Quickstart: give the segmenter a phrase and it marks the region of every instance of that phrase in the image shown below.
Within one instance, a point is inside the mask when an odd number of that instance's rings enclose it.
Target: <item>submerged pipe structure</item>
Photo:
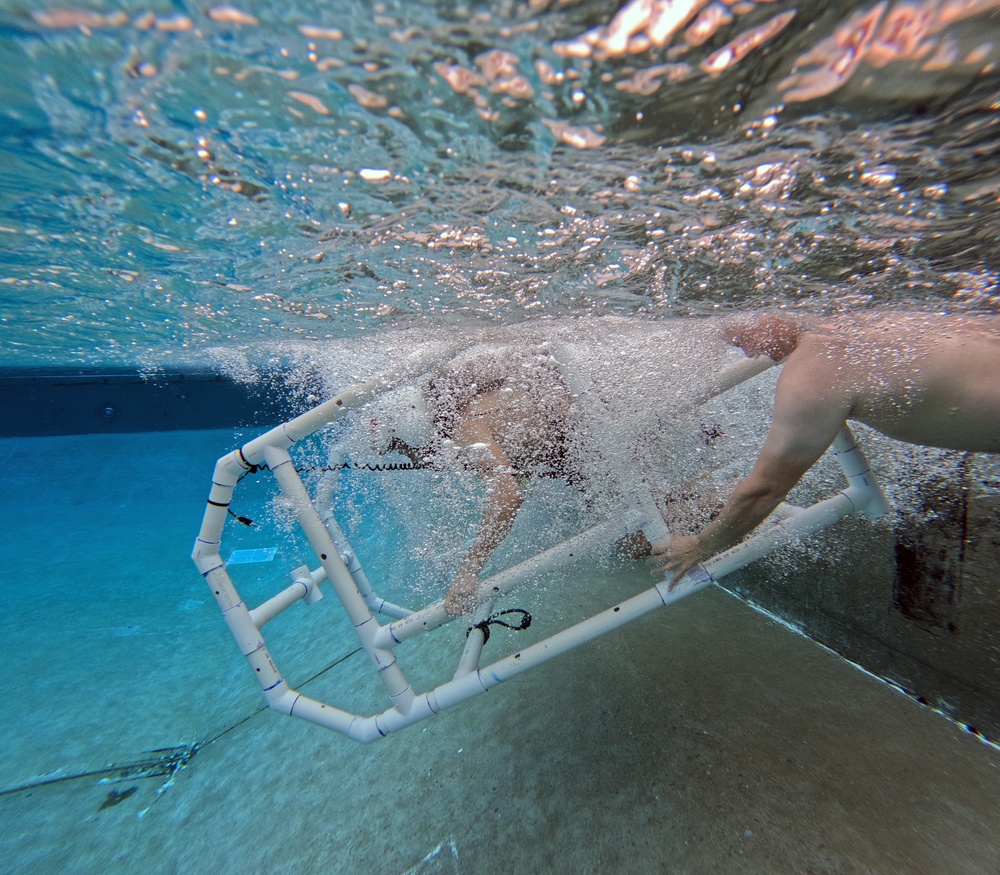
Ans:
[[[413,612],[379,599],[334,519],[319,514],[288,454],[291,446],[394,385],[427,361],[418,356],[391,373],[380,375],[348,389],[310,411],[271,430],[218,460],[206,509],[192,557],[216,599],[226,623],[256,677],[270,708],[333,730],[359,742],[371,742],[481,694],[506,681],[651,612],[693,594],[793,540],[807,536],[855,512],[871,518],[887,513],[888,504],[850,429],[846,425],[830,448],[849,485],[839,493],[803,509],[783,505],[781,518],[734,547],[704,562],[676,582],[669,576],[651,588],[484,667],[477,666],[486,632],[475,627],[452,679],[420,694],[411,689],[394,651],[412,637],[431,632],[454,619],[446,612],[443,600]],[[389,707],[377,715],[356,715],[304,695],[289,686],[268,651],[260,628],[298,601],[314,604],[322,595],[320,584],[330,583],[387,692]],[[232,495],[241,476],[264,467],[272,472],[319,562],[316,570],[304,565],[293,573],[293,584],[251,611],[242,601],[221,557],[221,537]],[[642,530],[652,542],[661,536],[665,526],[649,496],[630,495],[632,507],[621,520],[608,520],[481,582],[478,594],[485,606],[535,576],[610,545],[623,536]],[[706,389],[702,401],[715,396],[771,366],[759,358],[723,372]],[[375,613],[389,617],[391,622],[380,624]]]

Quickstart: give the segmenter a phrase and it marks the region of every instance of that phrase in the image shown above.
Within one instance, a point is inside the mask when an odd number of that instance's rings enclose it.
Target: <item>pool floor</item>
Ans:
[[[1000,871],[1000,752],[720,590],[706,591],[495,689],[472,702],[368,746],[268,710],[189,557],[215,457],[237,444],[232,432],[187,432],[163,435],[3,440],[0,500],[5,527],[2,636],[9,670],[0,759],[0,872],[207,872],[490,873],[494,872],[847,873],[954,875]],[[271,650],[305,693],[327,699],[368,682],[372,670],[345,628],[307,610],[289,612]],[[615,573],[644,588],[648,575],[640,565]]]

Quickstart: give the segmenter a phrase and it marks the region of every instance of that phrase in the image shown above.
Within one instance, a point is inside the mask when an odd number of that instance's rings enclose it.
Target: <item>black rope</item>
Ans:
[[[468,636],[473,629],[478,629],[482,632],[484,645],[488,642],[490,635],[489,626],[494,624],[517,631],[522,631],[530,627],[532,617],[528,611],[521,609],[509,609],[491,615],[481,622],[469,627],[466,634]],[[519,625],[512,625],[496,618],[515,613],[523,615]]]

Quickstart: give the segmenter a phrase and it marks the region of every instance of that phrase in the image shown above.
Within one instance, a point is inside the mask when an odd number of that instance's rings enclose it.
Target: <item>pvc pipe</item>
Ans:
[[[660,584],[546,639],[517,652],[482,669],[461,675],[420,696],[410,714],[400,714],[392,708],[374,717],[358,719],[350,728],[349,737],[360,742],[370,742],[470,699],[513,677],[571,650],[656,609],[675,602],[704,588],[713,581],[706,576],[696,581],[691,581],[672,592],[667,592],[664,584]]]
[[[264,644],[260,631],[251,618],[245,604],[241,601],[223,610],[223,617],[233,636],[242,654],[249,659],[264,648]],[[274,675],[267,674],[257,677],[262,687],[266,690],[280,679],[275,668]]]
[[[372,619],[371,614],[357,590],[354,582],[340,557],[336,546],[315,509],[286,449],[268,446],[264,450],[265,461],[277,480],[282,492],[290,502],[312,548],[326,572],[327,576],[345,608],[351,621],[357,628]]]
[[[289,690],[287,683],[281,676],[262,641],[257,649],[246,655],[247,660],[259,682],[269,707],[281,711],[281,703],[287,703],[287,694]]]
[[[290,716],[301,718],[326,728],[334,730],[350,737],[353,725],[363,718],[317,701],[292,690],[288,690],[293,697],[291,701],[287,703],[289,709],[285,712]],[[281,705],[287,704],[281,701]]]
[[[216,564],[205,573],[205,578],[222,610],[222,615],[240,651],[249,663],[269,705],[273,707],[287,692],[287,684],[280,674],[266,647],[258,627],[233,586],[221,557],[216,556]]]
[[[242,601],[228,574],[225,563],[217,553],[212,556],[203,556],[198,559],[199,566],[204,567],[203,576],[214,596],[218,605],[224,616],[230,609],[238,605],[242,605]]]
[[[778,364],[766,355],[762,355],[737,362],[725,368],[717,374],[713,380],[708,383],[703,391],[694,401],[695,405],[703,404],[710,400]]]
[[[391,378],[381,375],[355,387],[218,460],[207,509],[192,557],[212,590],[234,638],[258,679],[270,708],[336,730],[358,741],[371,741],[481,694],[506,680],[659,608],[692,594],[793,539],[808,535],[857,510],[874,517],[889,507],[849,428],[845,427],[834,442],[834,454],[850,484],[842,493],[804,509],[783,506],[784,518],[748,540],[696,567],[675,585],[671,577],[640,594],[481,669],[476,669],[485,637],[480,629],[473,629],[453,680],[419,696],[409,686],[391,650],[396,644],[450,621],[442,602],[381,628],[373,616],[370,605],[374,592],[349,546],[343,559],[334,538],[340,531],[334,519],[321,520],[287,452],[291,444],[341,415],[343,410],[392,385]],[[266,649],[259,627],[300,598],[318,598],[317,585],[328,578],[388,691],[392,707],[373,717],[356,716],[313,700],[288,687]],[[299,522],[322,566],[311,573],[304,565],[296,582],[252,612],[241,602],[220,555],[220,538],[233,491],[240,476],[262,460],[272,470],[280,488],[295,508]],[[609,545],[614,538],[644,528],[658,538],[663,524],[657,511],[650,517],[651,500],[642,500],[624,523],[605,522],[481,582],[477,595],[486,602],[480,612],[485,619],[493,599],[516,588],[529,577]],[[712,397],[771,366],[770,359],[751,361],[721,373],[705,397]]]
[[[472,627],[468,632],[468,637],[453,678],[457,679],[477,669],[482,650],[486,642],[485,634],[481,628]]]
[[[303,566],[294,573],[294,579],[291,585],[249,612],[251,619],[258,629],[300,600],[305,600],[308,605],[313,603],[323,596],[313,576],[307,567]],[[322,579],[327,578],[324,571]]]
[[[311,605],[323,598],[323,592],[318,585],[327,580],[325,569],[321,566],[314,571],[310,571],[307,566],[302,566],[300,570],[301,572],[303,581],[306,585],[307,591],[303,598],[306,604]],[[298,571],[292,574],[297,575],[301,573]],[[299,579],[296,575],[296,581]]]
[[[250,611],[250,617],[256,628],[261,628],[268,622],[305,596],[309,590],[304,582],[298,579],[296,582]]]
[[[333,398],[251,440],[239,451],[248,463],[258,465],[266,447],[285,449],[323,427],[335,421],[352,409],[391,389],[401,380],[428,367],[432,362],[442,359],[455,348],[453,344],[444,349],[420,350],[412,354],[397,367],[376,375],[343,390]]]
[[[397,367],[346,389],[329,401],[259,436],[242,447],[222,457],[217,461],[207,507],[192,556],[203,576],[208,569],[213,555],[219,553],[222,533],[232,495],[240,477],[262,461],[265,448],[270,447],[287,450],[292,444],[338,418],[350,409],[389,389],[402,378],[427,366],[432,362],[443,358],[454,350],[454,344],[441,349],[422,350],[412,354]]]
[[[481,581],[477,592],[478,600],[483,601],[509,593],[524,583],[528,577],[545,573],[583,557],[611,548],[619,539],[633,533],[642,526],[636,524],[636,516],[630,516],[624,521],[609,520],[598,524],[532,557]]]
[[[889,510],[889,505],[849,427],[845,425],[832,444],[833,453],[848,481],[848,488],[831,498],[819,502],[807,508],[794,508],[786,505],[781,519],[749,539],[706,561],[703,565],[715,580],[795,540],[811,534],[856,511],[860,511],[870,518],[880,516]]]
[[[342,560],[326,527],[316,511],[286,449],[268,446],[263,449],[265,461],[277,480],[282,491],[292,504],[299,522],[313,550],[319,558],[331,583],[369,656],[375,665],[391,699],[398,700],[403,711],[409,707],[413,694],[391,650],[377,646],[375,639],[378,626]]]
[[[413,611],[395,604],[379,596],[371,585],[356,553],[331,512],[323,514],[324,524],[337,546],[339,552],[359,591],[372,613],[385,615],[395,619],[399,619],[411,615]]]
[[[240,477],[246,470],[235,451],[217,460],[213,475],[213,481],[201,527],[191,556],[203,575],[207,570],[203,560],[218,554],[221,543],[221,534],[228,515],[228,510],[233,493]]]
[[[889,512],[890,506],[879,484],[855,438],[849,426],[845,425],[833,442],[832,449],[834,457],[840,466],[849,484],[848,491],[854,490],[854,494],[863,502],[857,509],[868,518],[877,518]]]
[[[647,491],[643,492],[635,491],[633,495],[633,508],[644,517],[643,522],[636,526],[636,530],[641,530],[649,542],[653,544],[669,536],[669,530],[663,517],[656,505],[652,495]]]
[[[272,708],[337,731],[356,741],[370,742],[463,702],[550,659],[563,654],[658,608],[672,604],[706,587],[716,580],[744,566],[793,538],[808,534],[835,522],[869,500],[872,493],[866,487],[853,486],[836,496],[804,509],[787,508],[789,515],[766,531],[697,567],[674,586],[670,578],[623,602],[481,669],[457,673],[455,678],[424,694],[416,695],[409,691],[391,698],[397,704],[380,714],[370,717],[351,715],[289,690],[274,670],[277,681],[265,694]],[[269,660],[262,643],[247,656],[259,673]]]
[[[569,651],[664,605],[660,592],[656,587],[652,588],[492,664],[480,670],[479,674],[484,687],[488,689],[543,662]],[[449,691],[438,690],[437,701],[450,701]]]
[[[390,709],[372,718],[362,718],[352,725],[349,737],[366,742],[407,726],[432,714],[458,704],[555,657],[574,649],[661,607],[670,605],[705,588],[722,577],[742,567],[790,540],[816,531],[837,521],[854,510],[855,506],[846,491],[831,498],[793,513],[767,531],[693,569],[675,587],[670,577],[644,592],[479,670],[457,673],[454,679],[425,694],[416,697],[417,703],[407,715]]]
[[[615,536],[621,537],[635,530],[625,523],[610,520],[599,524],[512,567],[481,581],[477,593],[477,600],[491,602],[499,596],[508,593],[523,583],[529,576],[543,573],[581,557],[612,546]],[[375,641],[379,647],[391,648],[418,635],[440,627],[453,619],[446,611],[442,600],[395,622],[379,628]]]
[[[489,620],[493,605],[492,600],[479,605],[472,618],[471,627],[467,632],[467,639],[455,673],[453,677],[458,678],[477,669],[482,650],[486,642],[486,632],[478,625]]]
[[[833,523],[855,511],[855,506],[845,491],[811,506],[794,512],[741,543],[701,564],[711,577],[716,580],[752,562],[797,539],[813,533]]]

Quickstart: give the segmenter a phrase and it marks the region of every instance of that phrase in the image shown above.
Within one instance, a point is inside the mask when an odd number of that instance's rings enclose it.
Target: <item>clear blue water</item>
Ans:
[[[226,872],[238,867],[264,872],[679,872],[874,871],[897,875],[987,872],[995,859],[998,774],[992,751],[943,720],[716,590],[596,641],[472,702],[366,747],[264,709],[260,692],[187,555],[214,456],[247,436],[222,430],[148,435],[88,436],[0,440],[3,466],[0,619],[8,703],[0,719],[0,867],[5,873]],[[356,637],[329,593],[317,606],[298,605],[268,628],[268,642],[284,673],[309,695],[370,713],[385,706],[373,668],[357,647]],[[647,578],[627,569],[572,570],[547,584],[559,599],[524,592],[540,635],[562,621],[590,614]],[[272,593],[301,555],[296,538],[272,526],[228,532],[233,548],[279,546],[274,562],[239,568],[241,589],[250,599]],[[463,629],[449,627],[399,651],[416,683],[440,680],[441,636],[446,636],[451,669]],[[248,481],[239,491],[239,511],[263,523],[271,491]],[[488,648],[507,648],[523,634],[496,630]],[[378,551],[399,549],[391,541],[371,545]]]
[[[764,304],[841,311],[886,304],[938,308],[993,308],[996,296],[998,51],[996,4],[987,0],[804,5],[737,2],[701,45],[690,23],[667,38],[628,4],[540,2],[252,4],[243,9],[175,1],[35,5],[5,0],[0,7],[0,364],[197,360],[209,346],[353,336],[360,332],[485,318],[499,322],[610,312],[651,319]]]
[[[0,0],[0,367],[125,364],[147,369],[207,361],[248,377],[277,356],[298,366],[292,390],[324,396],[427,338],[554,329],[592,343],[607,328],[590,317],[618,315],[643,356],[642,332],[651,324],[764,306],[850,314],[889,306],[935,312],[997,309],[1000,4],[991,0],[807,4],[755,1],[693,5],[719,21],[704,43],[692,17],[658,47],[640,4],[580,2],[208,4],[87,0],[74,7]],[[826,865],[825,851],[788,852],[780,842],[808,819],[776,808],[752,823],[741,813],[770,803],[746,788],[771,780],[732,745],[704,753],[742,720],[758,729],[757,746],[776,739],[769,766],[784,776],[783,720],[828,701],[795,692],[773,708],[756,673],[773,655],[764,648],[752,672],[739,675],[739,657],[714,646],[713,613],[682,609],[669,637],[658,627],[600,644],[582,663],[524,683],[523,695],[460,711],[379,753],[317,742],[318,730],[268,714],[188,556],[215,458],[248,436],[222,430],[203,434],[2,440],[3,639],[11,654],[0,791],[52,777],[66,796],[4,795],[17,818],[12,871],[150,871],[148,860],[186,860],[177,871],[220,871],[241,853],[263,872],[286,865],[278,842],[261,839],[275,810],[293,826],[297,865],[458,872],[448,852],[470,854],[481,872],[523,837],[551,870],[594,863],[588,844],[601,835],[607,870],[696,860],[686,837],[716,861],[689,871],[724,871],[752,833],[772,837],[751,871]],[[331,700],[369,679],[351,631],[334,611],[302,611],[268,638],[289,678],[315,678]],[[406,544],[386,535],[401,523],[378,481],[347,482],[340,509],[389,595],[442,582],[431,553],[416,557],[438,578],[422,580]],[[157,803],[160,778],[120,807],[99,809],[108,791],[60,779],[137,759],[153,748],[187,749],[204,744],[185,790]],[[227,549],[278,546],[274,563],[244,569],[247,598],[270,595],[303,552],[268,493],[247,484],[239,510],[267,520],[267,532],[227,529]],[[873,770],[860,755],[855,775],[830,777],[828,823],[845,845],[879,830],[852,818],[857,807],[895,836],[881,797],[859,807]],[[375,810],[394,830],[373,838],[369,814],[316,786],[316,773],[368,799],[380,756],[394,773],[389,800]],[[608,568],[563,581],[569,619],[608,604]],[[890,725],[885,750],[837,711],[805,723],[834,726],[877,763],[895,755]],[[728,662],[694,682],[662,671],[694,650]],[[736,761],[721,798],[697,797],[707,769]],[[676,703],[682,728],[668,747],[651,701]],[[319,841],[299,810],[304,796],[339,831]],[[767,392],[750,395],[753,421],[741,424],[759,437]],[[597,679],[608,700],[577,724]],[[892,707],[858,693],[875,725]],[[726,451],[744,462],[754,456],[752,437]],[[644,837],[640,852],[614,842],[630,830]],[[947,800],[927,818],[953,829]],[[271,766],[264,793],[247,761]],[[626,595],[638,589],[634,572],[614,579]],[[243,844],[217,840],[238,819]],[[972,848],[990,820],[969,819]],[[52,828],[44,842],[30,840],[40,818]],[[905,860],[944,859],[921,845]],[[602,805],[564,808],[597,792]],[[384,705],[359,693],[364,714]],[[741,646],[771,641],[758,629]],[[719,702],[737,703],[716,723]],[[532,744],[534,769],[519,768]]]

